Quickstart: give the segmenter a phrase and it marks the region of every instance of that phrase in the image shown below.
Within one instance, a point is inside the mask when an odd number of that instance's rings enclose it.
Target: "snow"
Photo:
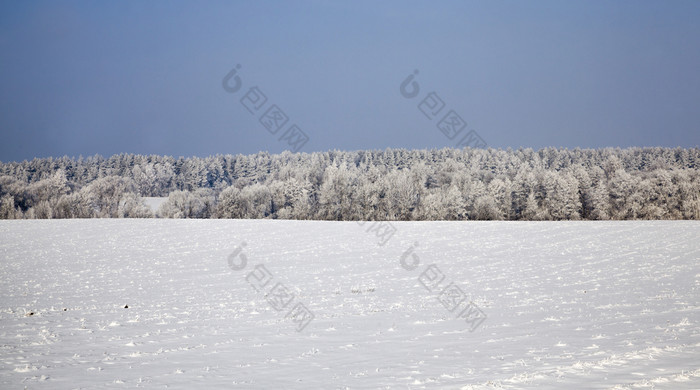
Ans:
[[[0,388],[62,389],[67,388],[336,388],[445,388],[484,389],[489,388],[700,389],[700,224],[691,221],[575,222],[392,222],[392,234],[379,237],[376,223],[249,220],[94,220],[25,220],[0,222]],[[452,301],[439,292],[452,283],[467,296],[452,312]],[[456,318],[467,305],[484,312],[483,323]],[[432,292],[427,289],[441,274],[443,278]],[[291,308],[307,308],[305,315]]]
[[[142,197],[143,200],[147,207],[155,214],[163,203],[168,200],[168,197]]]

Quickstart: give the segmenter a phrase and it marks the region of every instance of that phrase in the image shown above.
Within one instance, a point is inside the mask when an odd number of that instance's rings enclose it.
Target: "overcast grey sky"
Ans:
[[[51,156],[129,153],[198,156],[291,150],[310,151],[400,148],[437,148],[455,146],[468,131],[475,130],[491,148],[672,146],[693,147],[700,145],[700,1],[634,1],[263,1],[187,2],[171,1],[0,1],[0,160],[9,161]],[[237,65],[241,88],[227,93],[221,81]],[[451,110],[467,123],[454,122],[443,135],[438,125]],[[279,131],[266,115],[278,109],[288,118]],[[305,145],[285,137],[292,125],[309,137]],[[416,70],[420,71],[407,88],[415,94],[400,92],[400,84]],[[256,103],[251,92],[264,94]]]

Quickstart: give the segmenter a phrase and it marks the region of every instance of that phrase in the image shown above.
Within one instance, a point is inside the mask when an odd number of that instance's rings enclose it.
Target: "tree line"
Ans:
[[[169,156],[122,154],[106,158],[99,156],[83,158],[39,158],[29,161],[0,163],[0,219],[63,218],[222,218],[330,220],[620,220],[643,219],[700,219],[700,148],[654,148],[556,149],[463,149],[339,151],[271,154],[263,152],[252,155],[220,155],[203,158],[174,158]],[[169,197],[154,214],[145,204],[142,197]]]

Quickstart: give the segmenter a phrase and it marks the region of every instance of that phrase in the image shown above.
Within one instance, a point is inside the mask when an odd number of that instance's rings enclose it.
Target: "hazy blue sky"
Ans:
[[[181,156],[271,152],[294,148],[279,137],[294,123],[310,138],[300,151],[402,148],[437,148],[454,146],[467,131],[476,130],[490,147],[512,147],[699,146],[700,134],[700,1],[324,1],[236,1],[215,2],[139,1],[0,1],[0,161],[52,156],[133,153]],[[451,109],[467,123],[464,131],[450,141],[436,126]],[[277,134],[271,134],[258,119],[274,104],[290,118]],[[417,106],[433,91],[445,106],[431,121]],[[268,98],[254,115],[240,102],[254,86]],[[418,95],[409,99],[401,95],[399,85],[417,68]],[[236,93],[225,92],[221,81],[235,65],[243,86]]]

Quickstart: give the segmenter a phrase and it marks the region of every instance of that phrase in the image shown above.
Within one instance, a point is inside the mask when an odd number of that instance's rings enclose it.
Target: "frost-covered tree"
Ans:
[[[503,216],[493,196],[482,196],[476,199],[475,206],[475,219],[480,220],[502,220]]]
[[[368,167],[366,172],[359,175],[355,192],[354,212],[351,219],[364,221],[373,220],[381,220],[386,219],[386,187],[380,183],[382,176],[377,167]]]
[[[8,194],[4,194],[0,200],[0,219],[18,219],[22,218],[22,213],[20,209],[15,206],[14,197]]]
[[[222,191],[219,196],[216,212],[216,218],[243,218],[243,213],[240,195],[241,191],[240,189],[234,186],[230,186]]]
[[[637,194],[639,179],[622,169],[618,169],[613,173],[609,181],[609,185],[612,213],[613,219],[637,219],[643,205],[639,202],[642,201],[641,194]]]
[[[171,193],[166,201],[162,203],[157,211],[157,215],[163,218],[174,218],[178,219],[185,218],[209,218],[214,214],[213,196],[210,191],[202,190],[192,192],[188,191],[175,191]]]
[[[576,220],[580,219],[580,212],[582,208],[579,193],[577,180],[570,172],[566,171],[559,175],[549,172],[545,175],[546,199],[546,206],[553,219],[558,220]]]
[[[270,184],[271,197],[274,208],[272,211],[276,218],[285,219],[304,219],[311,210],[309,199],[310,185],[299,180],[292,176],[284,181],[277,181]]]
[[[86,201],[96,217],[108,217],[115,218],[119,216],[118,210],[120,201],[125,192],[129,192],[133,190],[133,184],[131,180],[116,176],[108,176],[96,180],[81,190]]]
[[[417,186],[418,184],[411,176],[410,172],[403,170],[392,170],[386,177],[383,182],[385,186],[388,199],[387,212],[389,220],[411,220],[413,212],[416,208],[420,200],[419,196],[420,190]]]
[[[154,216],[150,208],[146,205],[141,197],[132,192],[128,192],[123,194],[120,200],[118,208],[118,218],[150,218]]]
[[[589,218],[595,220],[607,220],[611,218],[612,212],[610,194],[606,184],[601,181],[593,188],[591,196],[591,209],[589,214]]]
[[[512,199],[511,198],[511,185],[510,180],[506,177],[498,177],[490,181],[487,187],[487,196],[492,198],[497,210],[497,215],[495,219],[499,220],[506,219],[510,216],[511,212]]]
[[[121,154],[106,158],[97,155],[84,158],[34,159],[30,161],[0,163],[0,197],[12,196],[15,210],[27,217],[62,218],[117,217],[123,214],[122,195],[132,192],[137,196],[162,196],[178,191],[188,191],[192,196],[178,195],[184,200],[171,211],[172,216],[187,209],[198,210],[198,217],[280,218],[350,220],[503,218],[512,220],[533,219],[697,219],[700,148],[561,149],[549,148],[539,150],[447,149],[415,151],[388,149],[381,151],[297,153],[213,156],[202,158],[180,158]]]
[[[526,200],[526,204],[522,215],[522,219],[532,221],[540,221],[552,219],[550,213],[540,205],[533,191],[528,196]]]
[[[87,194],[87,191],[81,191],[61,196],[57,202],[53,212],[53,217],[62,219],[71,218],[92,218],[97,216],[95,210],[91,204],[90,198]]]
[[[461,193],[456,185],[452,185],[446,188],[443,187],[438,190],[440,194],[440,220],[455,220],[455,221],[468,219],[466,203]]]
[[[345,166],[336,167],[330,165],[325,171],[322,184],[319,193],[319,203],[318,218],[328,220],[343,220],[350,212],[353,202],[353,184],[350,174]]]
[[[700,220],[700,178],[696,172],[692,177],[689,173],[679,174],[679,179],[678,192],[680,207],[680,213],[682,214],[682,218],[689,219]]]
[[[34,206],[29,210],[29,215],[32,216],[32,219],[52,219],[53,215],[53,210],[49,201],[45,200],[41,200]]]

